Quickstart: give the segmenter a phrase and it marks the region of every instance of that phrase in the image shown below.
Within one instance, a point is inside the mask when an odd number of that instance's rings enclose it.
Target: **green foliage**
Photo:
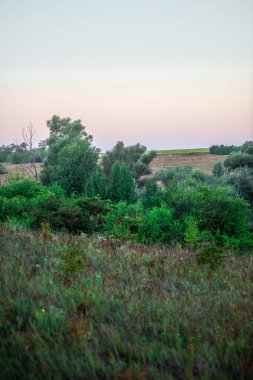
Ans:
[[[177,166],[179,167],[174,167],[163,169],[157,173],[156,172],[155,178],[156,180],[160,180],[166,186],[170,181],[174,180],[181,181],[192,176],[193,171],[192,167],[188,166]]]
[[[240,147],[234,146],[235,145],[227,146],[223,145],[213,145],[209,148],[209,152],[212,154],[221,155],[228,155],[232,152],[235,152],[240,150]]]
[[[3,197],[0,196],[0,222],[3,222],[6,218],[5,206],[5,202],[3,198]]]
[[[105,227],[104,228],[106,233],[116,238],[123,239],[131,240],[138,239],[139,227],[141,219],[142,211],[142,207],[138,203],[133,205],[129,205],[125,202],[121,201],[115,205],[111,213],[107,214],[106,219]]]
[[[248,201],[253,207],[253,169],[251,168],[244,167],[242,168],[238,168],[230,172],[226,172],[221,178],[221,183],[233,187],[238,195]]]
[[[221,162],[216,163],[213,167],[213,175],[217,177],[221,177],[224,173],[225,169],[223,163]]]
[[[118,162],[127,164],[131,172],[135,179],[139,179],[142,175],[150,173],[148,166],[152,159],[156,156],[156,152],[152,151],[146,154],[146,147],[138,143],[134,145],[125,147],[123,141],[118,141],[111,151],[107,151],[105,155],[103,156],[101,164],[102,164],[103,172],[106,178],[110,178],[112,171],[113,164],[118,161]]]
[[[202,244],[197,253],[197,260],[198,264],[208,264],[212,269],[216,269],[221,263],[223,260],[228,254],[223,248],[219,246],[213,241],[209,242],[207,242]]]
[[[99,196],[103,199],[106,199],[107,195],[107,186],[105,178],[103,175],[100,167],[97,167],[95,171],[91,173],[92,174],[88,177],[84,192],[86,196],[92,197]]]
[[[201,239],[200,238],[200,232],[198,227],[198,223],[196,219],[190,215],[188,216],[186,216],[184,220],[184,242],[186,245],[187,246],[193,249],[194,248],[196,248],[199,244]]]
[[[163,244],[172,245],[181,240],[182,236],[182,225],[176,221],[173,217],[173,210],[168,208],[159,207],[155,207],[150,210],[142,220],[139,231],[141,239],[148,243],[159,243]]]
[[[241,146],[240,150],[243,152],[250,154],[252,154],[253,142],[253,141],[247,141]]]
[[[109,215],[112,211],[112,203],[109,201],[104,201],[98,196],[92,198],[88,197],[79,197],[76,201],[77,206],[80,208],[82,215],[82,231],[90,234],[96,232],[103,230],[107,215]]]
[[[77,244],[76,244],[72,246],[65,246],[61,255],[61,259],[63,260],[63,265],[62,269],[65,276],[69,279],[74,275],[79,272],[83,272],[84,270],[84,263],[82,257],[82,248]]]
[[[243,167],[253,168],[253,155],[246,153],[242,152],[238,152],[230,155],[229,156],[224,162],[224,166],[229,170],[234,170],[238,168]]]
[[[66,171],[70,178],[71,185],[70,190],[73,188],[73,178],[77,171],[77,185],[78,189],[81,187],[79,178],[83,162],[81,159],[81,163],[76,162],[75,157],[68,157],[68,160],[65,159],[64,154],[60,154],[65,147],[67,154],[73,153],[74,147],[77,146],[79,160],[83,148],[84,154],[88,160],[85,166],[87,168],[89,161],[91,164],[91,168],[88,168],[88,172],[85,173],[84,184],[86,179],[94,169],[93,158],[97,150],[91,146],[92,136],[88,135],[80,120],[71,121],[69,118],[62,118],[54,115],[47,123],[50,133],[49,138],[42,143],[46,148],[46,156],[43,162],[43,168],[40,175],[44,185],[49,185],[61,179],[61,175],[64,174],[64,169],[62,161],[63,159],[66,166],[67,164]],[[68,180],[64,181],[64,185],[67,189],[65,191],[69,191],[66,184]],[[71,169],[71,164],[78,165],[72,167],[72,172]],[[73,161],[69,163],[69,158]],[[69,144],[71,147],[68,149]],[[80,141],[84,141],[81,144]],[[90,159],[88,153],[90,153]]]
[[[31,198],[35,197],[40,194],[44,191],[44,189],[42,185],[29,179],[26,179],[22,178],[18,179],[18,180],[15,178],[0,186],[0,196],[7,198],[22,197],[27,198]]]
[[[90,146],[88,142],[84,140],[80,140],[70,143],[61,149],[58,155],[58,164],[55,170],[54,180],[60,184],[60,185],[66,193],[68,195],[74,194],[79,195],[84,193],[88,183],[89,178],[96,169],[96,164],[98,156],[97,149]]]
[[[135,189],[136,187],[135,182],[127,165],[118,161],[113,164],[110,180],[109,191],[109,197],[113,202],[125,201],[129,203],[133,202],[136,198]]]
[[[141,201],[144,209],[146,210],[155,207],[160,207],[162,202],[162,198],[161,196],[162,192],[154,181],[150,180],[145,181],[145,186],[143,191],[141,195]]]
[[[208,231],[214,236],[219,235],[237,238],[235,248],[240,248],[240,240],[247,236],[249,227],[250,211],[247,202],[241,199],[232,197],[230,188],[219,186],[214,186],[199,183],[189,180],[183,183],[171,182],[166,189],[165,200],[167,207],[174,209],[174,214],[177,219],[182,220],[188,216],[193,217],[196,221],[200,231]]]

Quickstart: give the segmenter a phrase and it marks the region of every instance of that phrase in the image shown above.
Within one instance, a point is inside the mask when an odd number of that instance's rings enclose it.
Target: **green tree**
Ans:
[[[139,179],[142,175],[151,173],[148,166],[152,159],[156,156],[156,152],[152,151],[146,154],[146,147],[138,143],[134,145],[130,146],[124,146],[124,142],[120,141],[113,147],[112,151],[107,151],[103,158],[101,163],[105,177],[109,178],[111,174],[113,165],[116,161],[127,164],[131,172],[135,179]]]
[[[113,164],[112,168],[110,180],[109,195],[110,199],[116,202],[122,201],[126,201],[130,203],[134,201],[136,197],[135,190],[135,181],[131,173],[129,167],[125,164],[117,161]]]
[[[97,164],[98,154],[97,149],[91,146],[88,141],[82,140],[78,140],[67,145],[61,149],[58,155],[58,163],[55,169],[55,179],[63,189],[67,195],[74,193],[79,195],[85,193],[86,186],[89,182],[89,180],[92,174],[96,170]]]
[[[84,186],[91,172],[95,170],[94,164],[94,160],[97,156],[98,150],[91,145],[92,140],[92,136],[88,135],[80,119],[73,121],[69,118],[61,118],[56,115],[46,122],[49,129],[50,134],[49,138],[42,142],[44,148],[46,148],[46,156],[43,162],[43,167],[41,173],[41,180],[44,185],[49,185],[57,181],[63,185],[66,192],[76,191],[79,193]],[[77,145],[71,145],[80,141],[85,142]],[[76,153],[73,148],[78,148]],[[69,157],[66,159],[65,154]],[[84,168],[80,167],[84,164]],[[84,177],[81,179],[81,174]],[[62,175],[66,178],[61,178]],[[84,163],[84,156],[86,161]],[[73,184],[77,181],[76,185]],[[70,156],[72,153],[73,157]]]

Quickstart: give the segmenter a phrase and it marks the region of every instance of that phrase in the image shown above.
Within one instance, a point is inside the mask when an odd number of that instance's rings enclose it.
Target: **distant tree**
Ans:
[[[120,141],[113,147],[112,151],[107,151],[105,155],[103,156],[101,164],[103,169],[103,172],[106,178],[109,178],[111,174],[113,165],[116,161],[127,164],[131,172],[135,179],[139,179],[142,175],[151,173],[148,166],[152,159],[156,156],[156,152],[152,151],[146,154],[146,147],[138,143],[134,145],[130,146],[124,146],[124,142]]]
[[[135,189],[135,181],[132,175],[128,166],[124,163],[117,161],[113,164],[110,179],[109,194],[109,198],[115,202],[124,201],[129,203],[133,202],[136,198]]]
[[[88,143],[88,141],[82,140],[77,140],[67,145],[61,149],[58,155],[57,165],[55,169],[54,176],[55,181],[60,185],[67,195],[75,194],[79,195],[85,193],[86,186],[92,174],[96,170],[97,164],[98,154],[97,150]]]
[[[235,152],[240,150],[240,147],[234,146],[235,145],[226,146],[222,144],[220,145],[213,145],[209,148],[209,152],[212,154],[221,155],[228,155],[232,152]]]
[[[247,141],[240,147],[240,151],[247,154],[253,155],[253,141]]]
[[[43,184],[49,185],[59,180],[59,173],[63,173],[63,163],[59,162],[62,160],[66,165],[66,172],[68,172],[72,182],[73,180],[73,173],[78,172],[77,176],[79,183],[77,186],[78,192],[84,184],[87,178],[94,169],[93,160],[94,156],[97,156],[98,150],[91,145],[92,140],[92,136],[87,134],[85,126],[82,124],[81,120],[77,120],[73,121],[69,118],[61,118],[58,116],[54,115],[51,119],[47,121],[47,126],[49,129],[50,134],[49,138],[43,141],[43,145],[46,149],[46,156],[43,162],[43,168],[41,172],[41,180]],[[70,176],[70,167],[63,155],[61,153],[65,147],[70,146],[77,141],[83,141],[87,144],[77,144],[79,159],[81,155],[80,149],[84,149],[84,155],[87,159],[87,163],[91,163],[90,170],[86,164],[85,167],[87,171],[84,180],[83,178],[84,183],[80,186],[80,179],[79,174],[84,171],[79,167],[83,164],[83,160],[79,160],[72,159],[72,165],[75,161],[75,166],[72,167],[72,173]],[[65,183],[65,187],[66,191],[74,190],[73,181],[71,186],[67,187],[65,180],[61,179],[61,183]],[[72,152],[74,156],[76,155],[72,147],[70,149],[64,152],[68,154]],[[88,159],[88,152],[91,154],[91,160]]]

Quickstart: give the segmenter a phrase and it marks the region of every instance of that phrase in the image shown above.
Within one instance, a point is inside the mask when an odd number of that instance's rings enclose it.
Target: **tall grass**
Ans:
[[[53,235],[48,231],[41,233],[14,231],[2,229],[0,233],[0,293],[0,379],[182,379],[251,379],[253,371],[253,329],[252,316],[253,304],[252,291],[253,263],[250,257],[229,257],[214,271],[207,266],[199,266],[194,253],[178,248],[173,249],[123,243],[119,241],[102,238],[74,237],[70,235]]]

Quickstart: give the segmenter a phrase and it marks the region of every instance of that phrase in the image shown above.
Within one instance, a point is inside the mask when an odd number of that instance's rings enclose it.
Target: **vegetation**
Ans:
[[[166,155],[183,154],[188,154],[205,153],[209,153],[209,149],[207,148],[195,148],[191,149],[177,149],[157,150],[155,151],[157,155]]]
[[[56,182],[62,182],[62,185],[67,194],[73,191],[81,192],[84,188],[90,173],[95,170],[98,151],[97,149],[91,146],[92,137],[86,133],[85,129],[80,120],[73,121],[69,118],[61,118],[55,115],[46,123],[49,129],[50,135],[48,139],[43,142],[46,147],[46,156],[43,163],[43,168],[41,172],[41,181],[46,185],[50,185]],[[77,151],[75,154],[75,148]]]
[[[221,155],[228,155],[232,152],[238,151],[239,149],[240,148],[233,145],[229,146],[226,146],[222,144],[223,145],[213,145],[209,148],[209,152],[212,154]]]
[[[42,143],[45,155],[40,181],[33,181],[22,176],[9,178],[7,182],[0,185],[0,237],[1,255],[0,278],[0,354],[1,376],[5,379],[21,378],[86,379],[250,379],[253,371],[252,342],[253,333],[251,312],[253,233],[253,143],[247,142],[236,152],[232,152],[223,163],[216,164],[211,175],[188,167],[178,167],[161,170],[153,179],[140,179],[148,170],[148,164],[155,154],[139,144],[127,147],[120,141],[98,161],[99,152],[80,120],[75,121],[54,116],[48,122],[50,137]],[[33,153],[32,144],[28,143],[30,158]]]
[[[19,164],[30,163],[31,161],[31,153],[29,149],[29,148],[25,142],[20,143],[22,144],[11,144],[7,146],[4,145],[0,146],[0,162],[7,162],[15,164]],[[40,164],[43,160],[45,156],[45,151],[43,147],[38,147],[40,148],[33,148],[32,153],[35,162]]]
[[[138,144],[131,146],[125,147],[123,142],[119,141],[114,147],[111,151],[108,151],[103,155],[101,164],[103,169],[103,173],[107,179],[109,178],[112,172],[113,163],[118,162],[126,164],[129,168],[132,174],[137,181],[142,175],[149,174],[150,172],[148,165],[151,161],[156,155],[155,151],[146,152],[146,147],[142,145]]]
[[[214,271],[204,264],[198,264],[194,254],[179,248],[173,249],[123,243],[117,240],[97,239],[59,235],[44,232],[45,238],[40,234],[0,229],[1,253],[0,280],[1,286],[0,323],[1,342],[0,347],[1,378],[54,379],[188,379],[192,378],[211,379],[250,379],[252,374],[253,351],[252,342],[253,327],[252,320],[252,272],[251,257],[227,257],[223,264]]]
[[[233,146],[235,145],[226,146],[222,144],[223,145],[213,145],[209,148],[209,152],[212,154],[223,155],[230,155],[230,153],[235,153],[241,151],[247,153],[253,153],[253,147],[252,149],[253,143],[252,141],[247,141],[241,146]]]
[[[6,174],[7,171],[6,170],[2,164],[0,164],[0,176],[2,174]]]

